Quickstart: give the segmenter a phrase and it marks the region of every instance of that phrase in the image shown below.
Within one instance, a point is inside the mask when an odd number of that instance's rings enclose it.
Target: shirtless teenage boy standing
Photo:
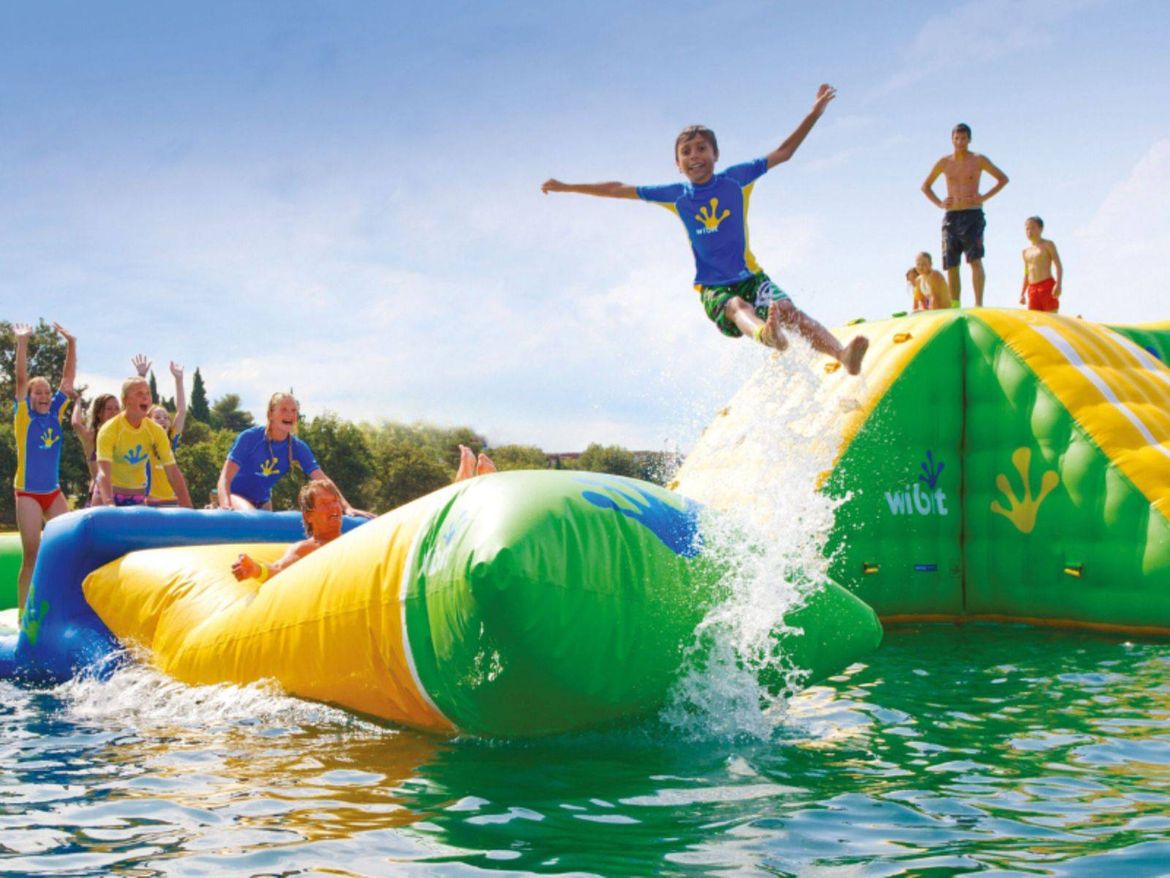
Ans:
[[[972,131],[968,125],[960,122],[952,131],[953,154],[939,158],[921,188],[928,200],[946,211],[942,227],[943,268],[947,273],[952,298],[958,304],[961,291],[959,265],[962,253],[966,252],[972,275],[976,307],[982,307],[985,278],[982,260],[984,254],[983,235],[986,223],[981,205],[1003,189],[1009,178],[985,156],[968,151]],[[933,184],[941,174],[946,176],[947,198],[941,201],[933,190]],[[997,183],[983,195],[979,190],[982,172],[988,172]]]

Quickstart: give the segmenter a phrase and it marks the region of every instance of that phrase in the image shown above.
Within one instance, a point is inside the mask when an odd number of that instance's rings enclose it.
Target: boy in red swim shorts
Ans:
[[[1063,272],[1062,264],[1055,243],[1041,237],[1044,225],[1043,221],[1038,215],[1026,219],[1025,230],[1030,245],[1022,250],[1025,271],[1020,297],[1020,305],[1026,304],[1029,310],[1058,312]]]

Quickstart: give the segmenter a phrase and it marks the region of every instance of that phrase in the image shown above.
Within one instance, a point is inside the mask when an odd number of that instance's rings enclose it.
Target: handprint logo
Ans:
[[[925,483],[931,490],[935,489],[938,479],[945,467],[945,463],[938,461],[934,461],[932,450],[927,450],[926,455],[926,460],[920,464],[923,474],[918,475],[918,480]]]
[[[258,474],[262,477],[267,477],[279,474],[278,469],[278,459],[274,457],[265,460],[261,466]]]
[[[583,478],[578,481],[599,487],[607,493],[590,490],[584,490],[581,497],[595,506],[616,511],[648,528],[669,549],[680,556],[689,558],[697,556],[702,551],[702,538],[699,531],[698,506],[694,501],[684,500],[684,509],[677,509],[635,484],[628,485],[615,481],[605,481]]]
[[[718,214],[718,198],[712,197],[709,202],[709,206],[704,206],[700,208],[699,213],[695,215],[695,219],[699,220],[703,225],[707,233],[711,233],[717,231],[718,227],[724,220],[730,216],[730,210],[724,209],[722,214]]]
[[[61,434],[57,433],[53,428],[49,427],[41,434],[40,439],[41,443],[39,447],[43,450],[51,449],[61,438]]]
[[[129,450],[122,456],[122,460],[131,465],[137,465],[147,460],[148,455],[141,444],[137,444],[134,448]]]
[[[1006,509],[997,501],[992,502],[990,511],[1007,517],[1021,533],[1030,533],[1035,525],[1039,507],[1049,493],[1057,487],[1059,480],[1058,472],[1051,470],[1047,471],[1042,475],[1039,494],[1033,499],[1029,476],[1031,455],[1031,448],[1021,447],[1012,454],[1012,462],[1020,476],[1023,487],[1023,498],[1017,497],[1011,487],[1006,475],[1001,473],[997,476],[996,483],[997,487],[1010,504],[1010,509]]]

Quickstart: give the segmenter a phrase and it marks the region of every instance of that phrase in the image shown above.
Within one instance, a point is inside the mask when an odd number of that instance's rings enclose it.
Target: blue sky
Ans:
[[[678,220],[653,205],[539,193],[543,179],[666,183],[678,178],[670,153],[677,129],[699,121],[717,130],[724,164],[759,156],[781,142],[807,112],[819,82],[833,82],[840,94],[795,158],[758,182],[752,202],[752,248],[767,271],[809,312],[830,326],[907,307],[903,275],[918,249],[938,250],[940,215],[917,190],[959,120],[973,126],[973,143],[1012,178],[987,208],[988,305],[1013,306],[1018,295],[1023,218],[1040,213],[1066,264],[1065,311],[1108,323],[1167,320],[1165,254],[1170,251],[1170,113],[1162,91],[1170,76],[1170,8],[1161,2],[786,3],[710,2],[558,4],[435,1],[430,3],[8,3],[0,7],[0,298],[6,320],[58,319],[80,336],[81,374],[96,391],[115,388],[138,350],[155,359],[200,367],[212,396],[235,391],[257,413],[272,391],[293,386],[307,414],[473,425],[491,440],[578,451],[591,441],[684,450],[765,355],[756,345],[723,339],[707,322],[689,286],[694,267]]]

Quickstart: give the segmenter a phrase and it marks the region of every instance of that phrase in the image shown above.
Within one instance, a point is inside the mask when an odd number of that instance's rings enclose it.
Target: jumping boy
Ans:
[[[1020,296],[1020,304],[1027,304],[1028,309],[1049,312],[1058,312],[1063,273],[1062,265],[1055,243],[1041,237],[1044,226],[1043,220],[1037,215],[1026,219],[1025,232],[1030,245],[1022,250],[1024,266],[1023,283]]]
[[[858,374],[869,340],[858,335],[843,347],[825,327],[796,307],[788,295],[765,275],[748,247],[747,218],[748,202],[756,179],[777,165],[791,159],[837,92],[825,83],[819,88],[811,111],[780,146],[763,157],[714,172],[719,155],[715,133],[701,125],[690,126],[678,135],[675,145],[675,164],[688,182],[654,186],[634,186],[616,182],[571,185],[551,178],[542,185],[542,192],[567,192],[614,198],[640,199],[660,204],[680,217],[689,236],[696,264],[695,284],[707,315],[725,336],[734,337],[746,335],[781,352],[789,346],[784,330],[794,331],[807,340],[816,350],[838,359],[850,374]]]
[[[952,302],[947,281],[940,271],[933,268],[931,253],[924,251],[918,254],[916,258],[916,269],[918,273],[918,290],[928,299],[928,309],[933,310],[948,309],[952,307]]]
[[[969,151],[971,128],[963,122],[952,129],[953,153],[939,159],[920,188],[929,201],[945,211],[942,229],[943,270],[947,272],[950,292],[957,305],[961,299],[960,260],[965,251],[971,271],[976,307],[982,307],[985,278],[983,265],[985,220],[982,205],[1007,185],[1008,177],[985,156]],[[940,175],[946,175],[947,198],[941,201],[933,190],[933,184]],[[985,171],[997,181],[984,195],[979,192],[981,176]]]
[[[33,327],[16,322],[13,327],[16,343],[13,429],[15,433],[17,462],[14,484],[16,520],[22,543],[22,562],[18,577],[18,615],[23,615],[44,523],[68,511],[68,505],[59,483],[60,458],[68,399],[77,397],[73,385],[76,369],[76,339],[56,322],[52,326],[66,341],[66,351],[60,385],[55,393],[45,377],[28,377],[28,341]]]

